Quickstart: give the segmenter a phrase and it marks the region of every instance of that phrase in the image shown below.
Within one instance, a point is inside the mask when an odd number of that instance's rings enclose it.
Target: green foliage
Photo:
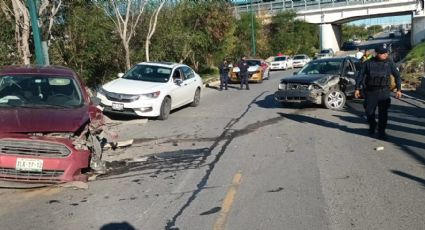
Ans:
[[[252,56],[252,19],[251,14],[242,14],[239,18],[235,18],[227,0],[181,0],[168,2],[159,14],[156,31],[150,41],[150,61],[166,61],[186,63],[202,74],[218,74],[217,66],[225,58],[231,61],[238,61],[242,55]],[[81,0],[74,0],[62,6],[52,30],[52,38],[50,42],[50,63],[57,65],[63,65],[74,69],[89,85],[100,84],[115,77],[117,73],[124,71],[125,59],[121,41],[112,20],[108,16],[109,11],[93,1]],[[302,53],[311,54],[315,52],[318,46],[318,26],[295,20],[295,12],[287,12],[279,14],[273,18],[271,25],[263,25],[260,19],[254,17],[254,21],[256,48],[256,56],[264,58],[282,52],[289,54]],[[145,53],[145,45],[150,19],[159,2],[152,1],[147,7],[135,34],[130,43],[131,59],[135,63],[146,60]],[[19,62],[19,58],[9,55],[13,53],[17,53],[14,38],[14,24],[1,23],[0,28],[0,64],[10,64]],[[0,13],[0,21],[4,21],[5,16]]]
[[[233,55],[237,59],[243,56],[253,56],[252,33],[251,21],[252,22],[251,14],[247,13],[240,14],[240,19],[236,21],[236,28],[234,34],[237,41]],[[256,19],[254,20],[255,36],[256,40],[261,39],[261,35],[257,32],[261,30],[261,25]],[[256,53],[262,52],[256,49]]]
[[[383,31],[383,30],[382,26],[378,25],[374,25],[369,27],[368,26],[367,31],[368,35],[372,35],[373,36],[378,33]]]
[[[408,54],[406,57],[406,61],[414,61],[421,62],[425,61],[425,42],[423,42],[413,47],[413,48]]]
[[[272,22],[269,26],[269,35],[270,55],[275,55],[280,52],[287,54],[292,55],[300,53],[304,53],[309,55],[313,55],[317,51],[319,44],[318,27],[315,25],[309,24],[303,21],[295,20],[296,14],[292,11],[288,11],[279,13],[272,18]]]
[[[90,85],[102,83],[115,77],[125,59],[120,57],[120,41],[113,32],[114,27],[112,23],[106,16],[103,10],[93,5],[85,3],[85,1],[75,1],[71,4],[62,10],[63,23],[58,25],[53,32],[56,36],[50,48],[51,63],[55,64],[68,66],[76,70],[81,77]]]
[[[162,60],[179,62],[183,62],[190,65],[198,70],[204,66],[210,66],[225,57],[229,51],[233,50],[234,40],[232,36],[235,27],[233,18],[230,11],[229,6],[225,1],[195,1],[183,0],[175,4],[164,7],[159,16],[156,32],[151,41],[150,52],[151,60]],[[145,35],[147,31],[149,20],[145,20],[139,33]],[[136,53],[137,59],[143,59],[144,55],[144,49]],[[135,39],[143,42],[146,38]]]
[[[365,25],[359,25],[361,26],[356,25],[344,24],[342,26],[342,37],[343,41],[347,41],[350,39],[358,38],[364,40],[366,40],[369,35],[375,35],[375,34],[383,31],[382,27],[378,25],[376,25],[366,28]]]
[[[1,10],[0,11],[0,24],[0,66],[7,65],[9,65],[19,63],[20,59],[19,57],[19,53],[16,47],[15,39],[14,34],[14,28],[13,24],[9,21]]]

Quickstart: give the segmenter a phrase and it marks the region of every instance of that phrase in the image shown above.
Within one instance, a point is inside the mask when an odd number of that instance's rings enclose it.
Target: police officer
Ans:
[[[248,70],[249,66],[246,60],[246,58],[247,57],[243,56],[241,61],[239,62],[238,66],[240,70],[239,74],[240,78],[240,89],[243,89],[243,84],[245,84],[246,85],[246,89],[249,90],[248,77],[249,75]]]
[[[375,113],[377,106],[378,108],[378,133],[380,139],[386,139],[386,135],[385,130],[387,125],[388,115],[388,111],[391,102],[390,95],[390,73],[395,77],[397,90],[395,98],[400,98],[402,94],[401,91],[401,81],[400,74],[392,60],[388,59],[388,50],[385,44],[376,49],[376,56],[373,58],[365,62],[356,81],[356,86],[355,97],[360,98],[360,86],[364,87],[365,109],[366,114],[369,125],[369,134],[374,134],[376,129],[377,122],[376,124]]]
[[[226,60],[223,60],[223,63],[219,66],[220,78],[220,92],[223,88],[224,85],[226,91],[227,89],[228,91],[228,80],[229,68],[228,64]]]

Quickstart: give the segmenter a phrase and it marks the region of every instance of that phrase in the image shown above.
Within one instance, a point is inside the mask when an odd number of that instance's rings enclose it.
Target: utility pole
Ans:
[[[45,62],[42,49],[40,34],[38,23],[37,11],[36,7],[35,0],[27,0],[27,4],[28,4],[31,21],[31,25],[32,27],[34,44],[35,48],[36,60],[37,64],[42,65],[46,64],[45,63]]]
[[[256,44],[255,31],[254,16],[253,9],[252,0],[250,0],[251,12],[251,30],[252,40],[252,44],[253,56],[257,55],[256,54]]]

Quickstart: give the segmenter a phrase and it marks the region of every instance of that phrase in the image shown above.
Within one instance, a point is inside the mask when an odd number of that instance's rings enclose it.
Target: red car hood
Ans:
[[[40,109],[28,108],[0,108],[0,133],[16,133],[39,132],[76,132],[89,118],[88,109],[86,105],[79,108],[65,109],[58,109],[44,108]]]

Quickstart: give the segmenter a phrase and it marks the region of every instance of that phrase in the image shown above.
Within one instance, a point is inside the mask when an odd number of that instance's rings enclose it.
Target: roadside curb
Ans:
[[[217,86],[219,83],[220,82],[219,77],[215,76],[210,78],[209,78],[204,81],[203,86],[204,88],[212,86]]]

